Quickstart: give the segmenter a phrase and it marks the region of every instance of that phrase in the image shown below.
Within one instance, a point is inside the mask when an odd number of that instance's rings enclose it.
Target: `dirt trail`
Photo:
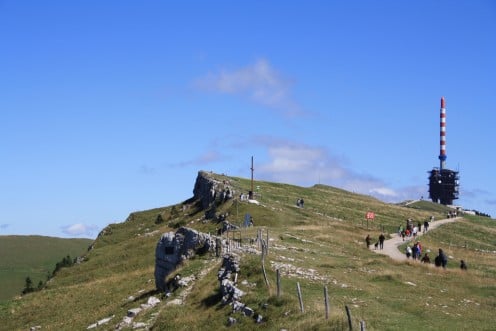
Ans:
[[[370,247],[370,249],[379,254],[386,255],[397,261],[407,260],[406,254],[398,249],[398,246],[404,243],[408,242],[412,242],[412,246],[414,241],[413,237],[407,238],[403,241],[401,236],[396,233],[394,233],[392,238],[384,241],[384,247],[382,250],[378,249],[375,249],[373,243]],[[445,219],[429,222],[429,231],[431,231],[443,224],[454,222],[460,219],[460,217],[451,218]],[[416,240],[423,235],[423,233],[419,233],[416,238]],[[431,255],[431,260],[433,257]]]

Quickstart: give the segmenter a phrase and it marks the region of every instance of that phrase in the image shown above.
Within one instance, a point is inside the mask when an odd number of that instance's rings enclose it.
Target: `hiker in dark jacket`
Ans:
[[[430,264],[430,257],[429,259],[428,253],[424,253],[426,254],[422,257],[421,262],[426,264]]]
[[[382,250],[384,247],[385,236],[384,233],[380,233],[382,234],[379,237],[379,248]]]
[[[365,239],[365,240],[367,247],[368,249],[371,243],[371,238],[369,234],[368,234]]]
[[[439,249],[439,253],[435,260],[436,266],[441,266],[444,268],[446,268],[448,260],[447,261],[447,257],[441,248]]]

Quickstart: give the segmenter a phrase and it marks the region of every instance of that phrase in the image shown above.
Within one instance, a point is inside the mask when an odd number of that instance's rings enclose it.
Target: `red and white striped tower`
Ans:
[[[440,153],[439,157],[440,163],[440,170],[446,169],[445,168],[447,156],[446,153],[446,114],[445,101],[444,97],[441,97],[440,121]]]

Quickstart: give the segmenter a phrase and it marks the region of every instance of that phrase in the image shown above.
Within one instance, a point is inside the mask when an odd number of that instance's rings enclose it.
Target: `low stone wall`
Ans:
[[[220,285],[220,292],[222,296],[221,304],[227,305],[231,305],[233,313],[239,312],[246,316],[254,318],[257,323],[261,323],[263,321],[263,317],[259,314],[255,314],[254,310],[241,302],[241,298],[245,293],[236,286],[237,284],[238,274],[240,270],[239,263],[239,256],[233,253],[224,255],[222,265],[218,272],[218,278]],[[236,324],[236,319],[232,316],[228,318],[228,325]]]

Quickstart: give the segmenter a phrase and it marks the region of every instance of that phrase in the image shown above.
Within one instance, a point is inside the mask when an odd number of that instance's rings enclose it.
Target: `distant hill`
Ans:
[[[25,285],[25,281],[26,277],[30,277],[35,287],[40,281],[46,282],[48,273],[53,272],[56,263],[61,261],[65,257],[69,255],[72,259],[85,253],[93,241],[92,239],[85,239],[75,238],[71,239],[41,236],[21,236],[14,235],[10,236],[0,236],[0,284],[0,302],[20,294]]]
[[[447,269],[437,268],[410,260],[399,262],[366,248],[364,238],[368,235],[376,239],[383,232],[388,237],[397,236],[398,226],[404,225],[406,220],[423,221],[433,216],[436,220],[444,218],[449,208],[428,201],[402,206],[385,203],[374,198],[323,185],[305,187],[262,181],[251,183],[250,179],[226,176],[208,172],[199,172],[193,188],[193,197],[177,204],[131,213],[125,221],[109,225],[101,231],[81,263],[60,270],[44,289],[0,304],[0,330],[28,330],[32,328],[44,330],[129,330],[133,329],[166,330],[348,330],[347,307],[354,330],[360,329],[359,322],[364,321],[368,330],[494,330],[494,310],[496,303],[496,221],[483,217],[465,215],[455,222],[430,230],[421,237],[423,250],[431,250],[432,258],[441,247],[449,258]],[[186,226],[205,233],[216,234],[225,220],[235,225],[243,225],[246,213],[253,217],[254,226],[233,231],[229,238],[241,241],[246,251],[237,252],[240,258],[239,273],[232,275],[243,293],[242,302],[253,309],[253,314],[233,311],[233,306],[224,302],[218,276],[223,259],[213,254],[205,254],[186,261],[173,272],[191,281],[168,296],[156,291],[154,277],[156,245],[162,234]],[[267,255],[262,259],[256,237],[269,240]],[[328,319],[324,310],[324,286],[328,289],[330,306]],[[276,284],[277,269],[280,273],[281,294],[277,297]],[[461,271],[459,265],[461,258],[468,263],[468,271]],[[60,248],[60,254],[55,250],[55,262],[68,253]],[[149,308],[149,299],[161,299],[159,304]],[[369,210],[375,214],[373,222],[365,219]],[[246,194],[254,186],[253,199],[247,199]],[[297,287],[302,290],[302,306],[297,295]],[[304,199],[304,208],[295,204]]]

